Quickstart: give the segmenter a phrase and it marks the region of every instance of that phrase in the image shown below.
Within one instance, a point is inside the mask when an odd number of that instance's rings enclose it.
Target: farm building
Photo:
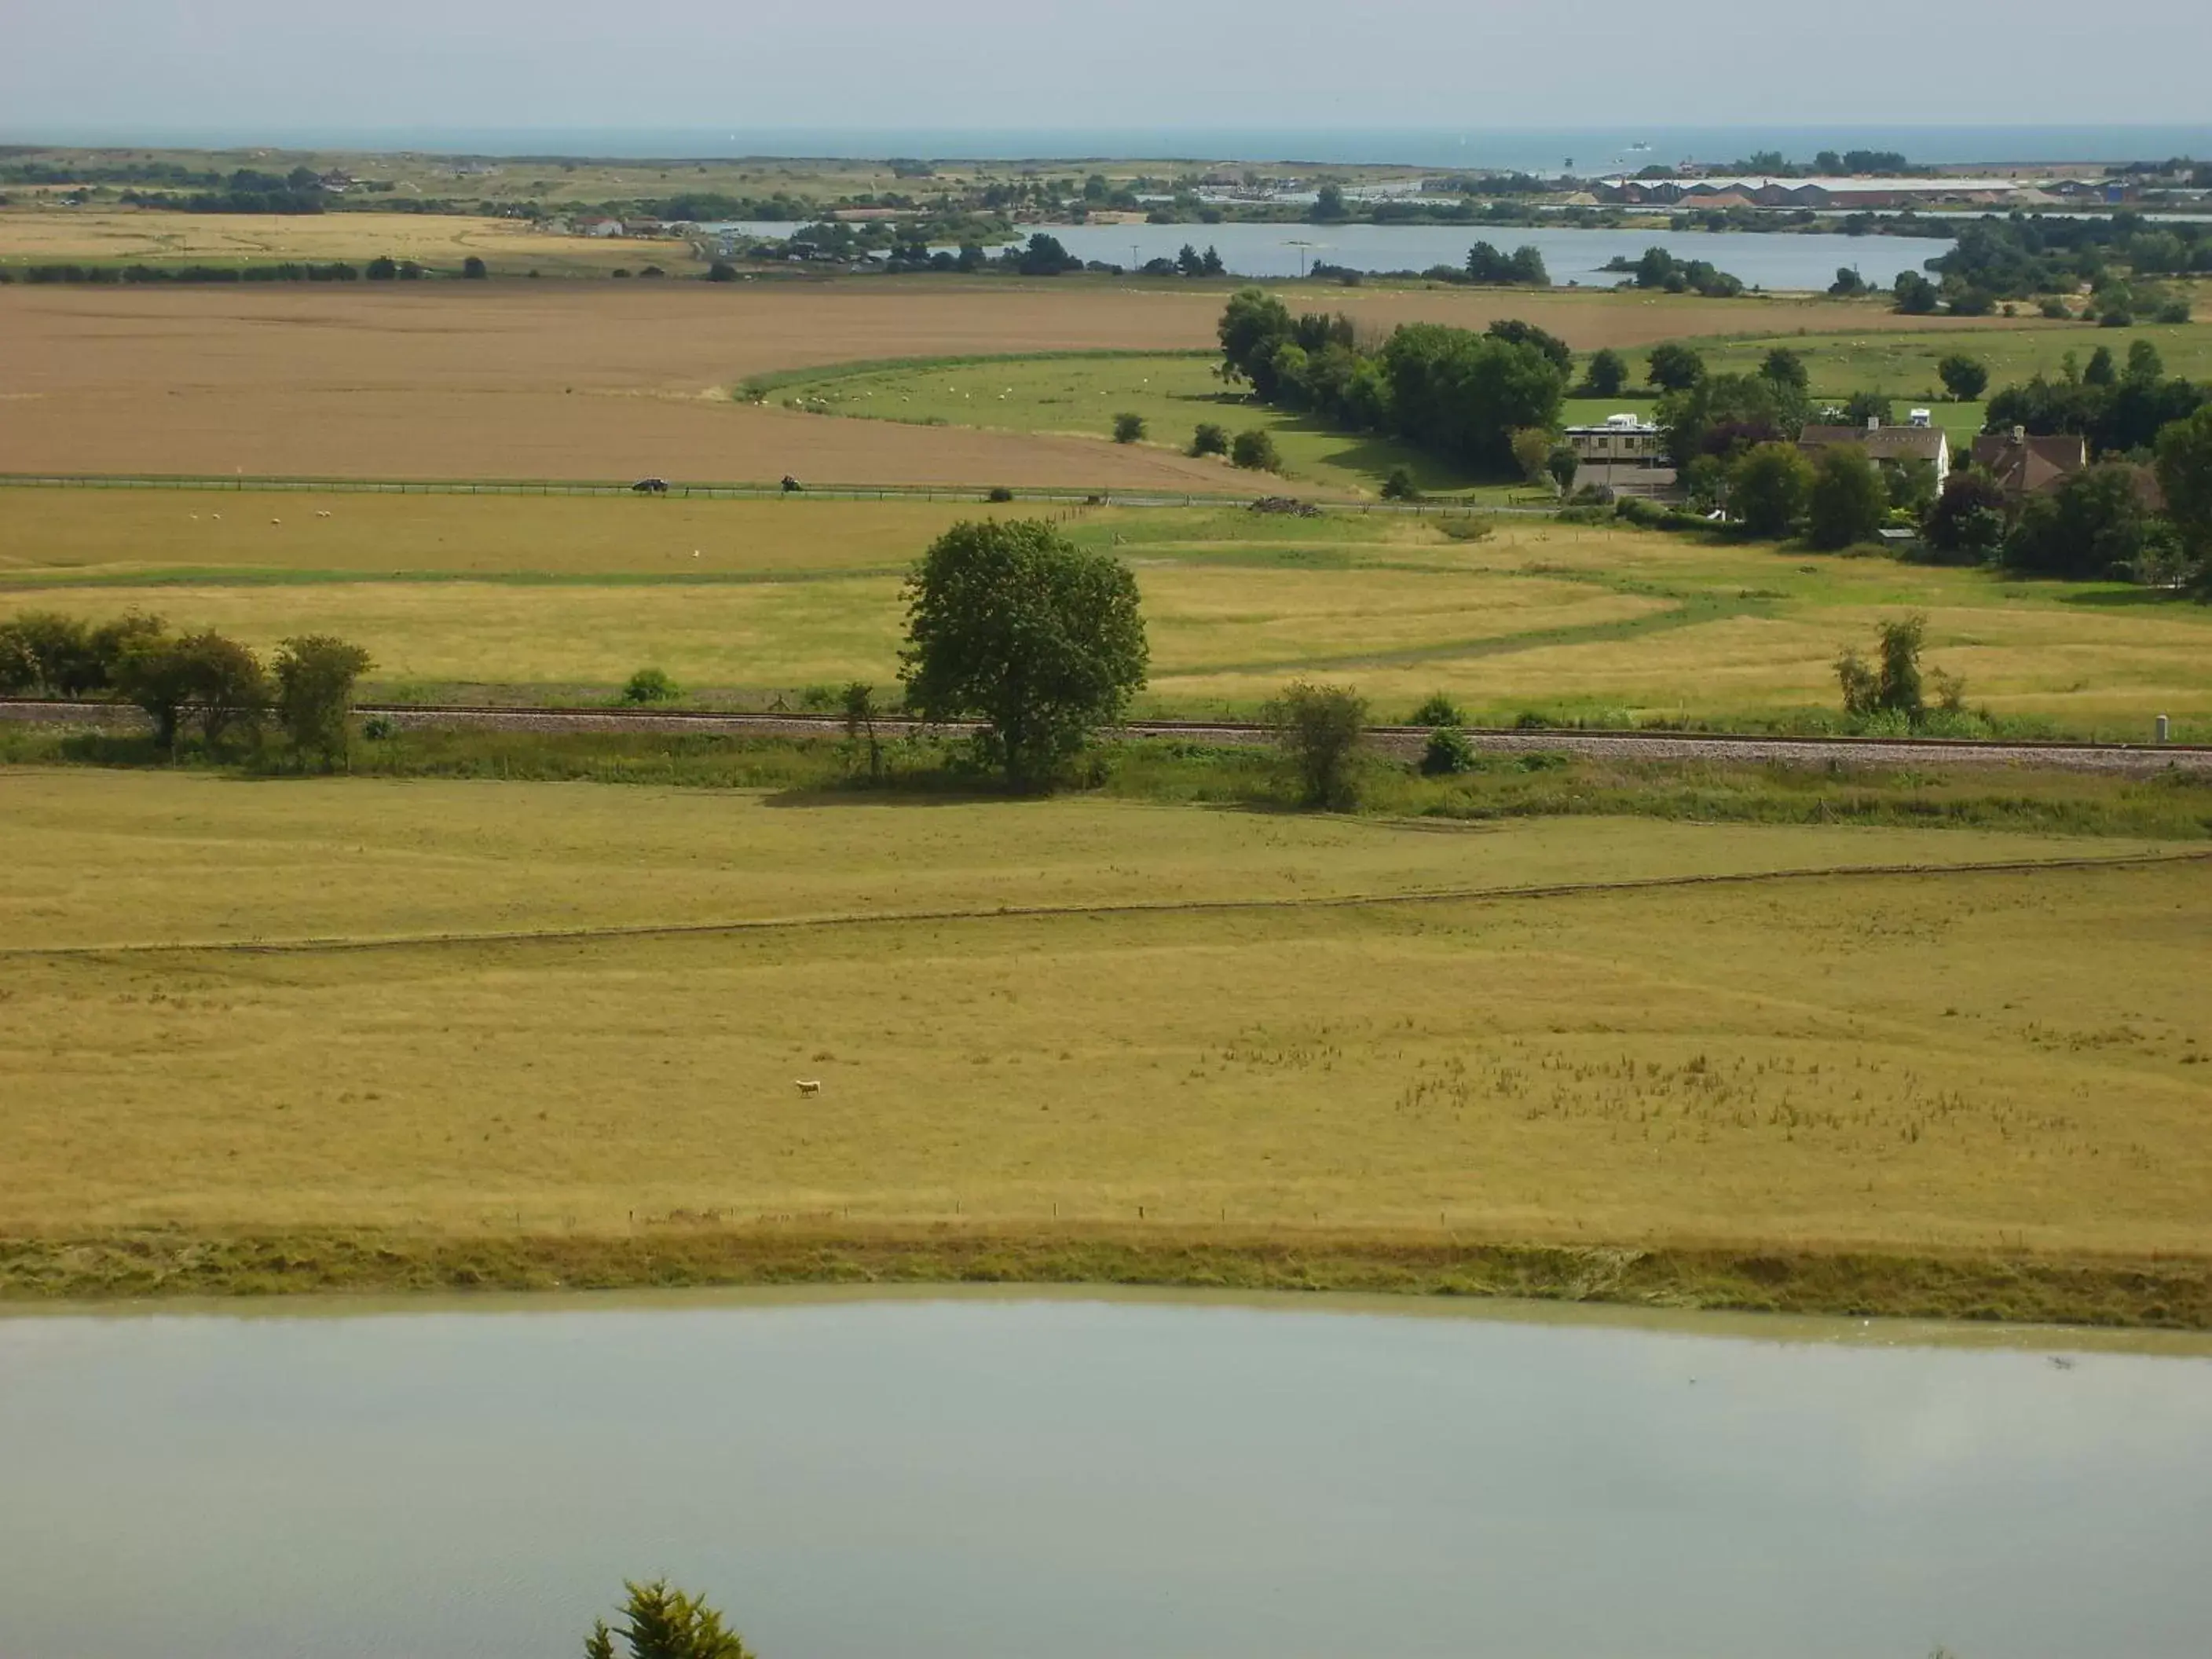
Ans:
[[[1596,425],[1568,427],[1565,435],[1578,460],[1577,480],[1627,494],[1650,495],[1670,490],[1676,477],[1665,455],[1664,434],[1660,428],[1632,413],[1619,413]]]
[[[1662,429],[1630,412],[1608,416],[1602,424],[1570,427],[1565,429],[1565,438],[1582,465],[1661,465],[1664,444]]]

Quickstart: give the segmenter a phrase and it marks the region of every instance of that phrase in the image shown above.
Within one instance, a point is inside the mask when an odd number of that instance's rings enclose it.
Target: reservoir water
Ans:
[[[1870,284],[1887,288],[1901,270],[1917,270],[1954,247],[1948,240],[1827,233],[1674,232],[1452,225],[1192,224],[1040,226],[1079,258],[1134,268],[1155,258],[1173,258],[1184,245],[1216,247],[1231,273],[1255,277],[1295,277],[1320,262],[1367,272],[1425,270],[1439,264],[1463,267],[1472,244],[1483,240],[1507,252],[1527,243],[1539,247],[1555,285],[1612,286],[1623,279],[1603,267],[1616,256],[1633,260],[1652,246],[1664,246],[1681,259],[1702,259],[1736,276],[1748,286],[1773,290],[1827,289],[1840,268],[1855,266]],[[733,222],[704,228],[778,240],[790,236],[797,225],[764,222]]]
[[[0,1653],[15,1659],[569,1656],[627,1577],[664,1575],[709,1595],[766,1659],[1126,1659],[1639,1655],[1640,1659],[1922,1659],[1940,1644],[1966,1659],[2201,1656],[2212,1616],[2212,1344],[1848,1322],[1608,1315],[1493,1304],[1055,1296],[860,1296],[812,1293],[67,1311],[0,1316]]]

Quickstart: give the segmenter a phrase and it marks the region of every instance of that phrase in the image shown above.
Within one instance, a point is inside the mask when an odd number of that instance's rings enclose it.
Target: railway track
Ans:
[[[1550,752],[1644,762],[1699,760],[1796,766],[2031,767],[2102,773],[2142,774],[2174,769],[2212,773],[2212,744],[2023,742],[1922,738],[1806,737],[1652,731],[1468,728],[1468,739],[1477,750],[1509,753]],[[547,732],[704,732],[825,738],[845,734],[841,717],[803,713],[363,702],[357,710],[402,726]],[[0,698],[0,720],[137,728],[145,723],[137,709],[112,703]],[[1267,728],[1251,722],[1144,720],[1120,728],[1125,737],[1224,744],[1259,744],[1271,741]],[[1393,752],[1415,753],[1429,736],[1425,726],[1384,726],[1370,728],[1373,741]],[[878,732],[898,737],[917,729],[919,723],[901,718],[878,720]],[[937,729],[959,733],[974,727],[957,724]]]

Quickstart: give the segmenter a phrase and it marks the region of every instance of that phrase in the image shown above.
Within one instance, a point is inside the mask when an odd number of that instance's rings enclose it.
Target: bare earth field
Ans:
[[[1070,281],[1062,284],[874,279],[830,283],[423,283],[386,288],[139,290],[0,286],[0,334],[9,348],[0,396],[0,471],[34,472],[522,478],[772,480],[788,471],[816,482],[1011,483],[1193,489],[1223,488],[1224,471],[1166,451],[1060,436],[838,421],[732,402],[727,392],[748,375],[824,363],[890,356],[1210,348],[1225,290]],[[1437,289],[1308,291],[1299,301],[1347,309],[1376,327],[1425,319],[1479,326],[1506,314],[1543,324],[1583,349],[1700,334],[1911,328],[1946,319],[1899,318],[1880,307],[1812,301],[1705,301],[1674,297]]]
[[[1713,872],[2122,854],[2134,843],[1971,832],[1569,822],[1461,828],[1072,801],[927,805],[574,785],[289,781],[24,770],[0,777],[12,854],[0,869],[0,1136],[10,1150],[0,1231],[21,1237],[103,1227],[385,1227],[448,1232],[607,1231],[675,1213],[1031,1227],[1148,1222],[1598,1243],[2200,1250],[2212,1162],[2212,1073],[2202,997],[2212,875],[2203,864],[1945,877],[1878,876],[1315,908],[1310,900]],[[750,921],[731,932],[470,941],[437,934]],[[313,937],[386,946],[267,952],[252,941]],[[1008,916],[1007,901],[1065,910]]]
[[[544,233],[514,219],[406,213],[228,215],[50,209],[0,212],[0,264],[64,262],[363,262],[380,255],[453,270],[469,255],[482,258],[495,274],[520,276],[531,270],[606,273],[617,265],[634,270],[654,263],[674,273],[696,267],[688,244],[675,240],[581,238]]]

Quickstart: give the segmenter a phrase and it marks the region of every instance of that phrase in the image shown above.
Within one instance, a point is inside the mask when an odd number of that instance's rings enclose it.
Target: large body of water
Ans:
[[[1640,1659],[1920,1659],[1940,1643],[1969,1659],[2194,1659],[2212,1628],[2212,1347],[1829,1322],[1577,1316],[1500,1306],[1060,1297],[889,1298],[762,1295],[123,1313],[0,1316],[0,1653],[25,1659],[233,1659],[240,1655],[542,1659],[570,1652],[627,1576],[668,1575],[721,1604],[767,1659],[1256,1659],[1635,1654]]]
[[[1729,126],[1440,128],[1316,127],[1001,127],[900,126],[594,128],[340,127],[280,130],[246,126],[102,125],[29,131],[0,122],[0,139],[22,143],[151,145],[264,145],[474,155],[679,158],[764,156],[866,159],[1167,159],[1389,165],[1443,169],[1516,169],[1555,174],[1566,164],[1586,176],[1620,167],[1692,161],[1722,166],[1768,149],[1804,163],[1823,149],[1895,150],[1922,164],[2018,161],[2090,162],[2212,155],[2212,123],[2069,125],[1880,125],[1820,127],[1763,124]]]
[[[1918,270],[1954,246],[1943,240],[1832,234],[1684,233],[1507,227],[1254,224],[1224,224],[1045,226],[1075,256],[1134,268],[1156,257],[1173,257],[1183,245],[1216,247],[1231,272],[1255,277],[1296,276],[1319,262],[1365,271],[1421,270],[1440,264],[1462,267],[1472,244],[1482,240],[1507,251],[1528,243],[1541,250],[1553,283],[1611,286],[1623,278],[1603,269],[1615,256],[1634,259],[1652,246],[1663,246],[1681,258],[1701,258],[1759,289],[1826,289],[1841,267],[1856,266],[1869,283],[1887,287],[1902,270]],[[734,222],[712,228],[781,240],[798,227],[766,222]]]

